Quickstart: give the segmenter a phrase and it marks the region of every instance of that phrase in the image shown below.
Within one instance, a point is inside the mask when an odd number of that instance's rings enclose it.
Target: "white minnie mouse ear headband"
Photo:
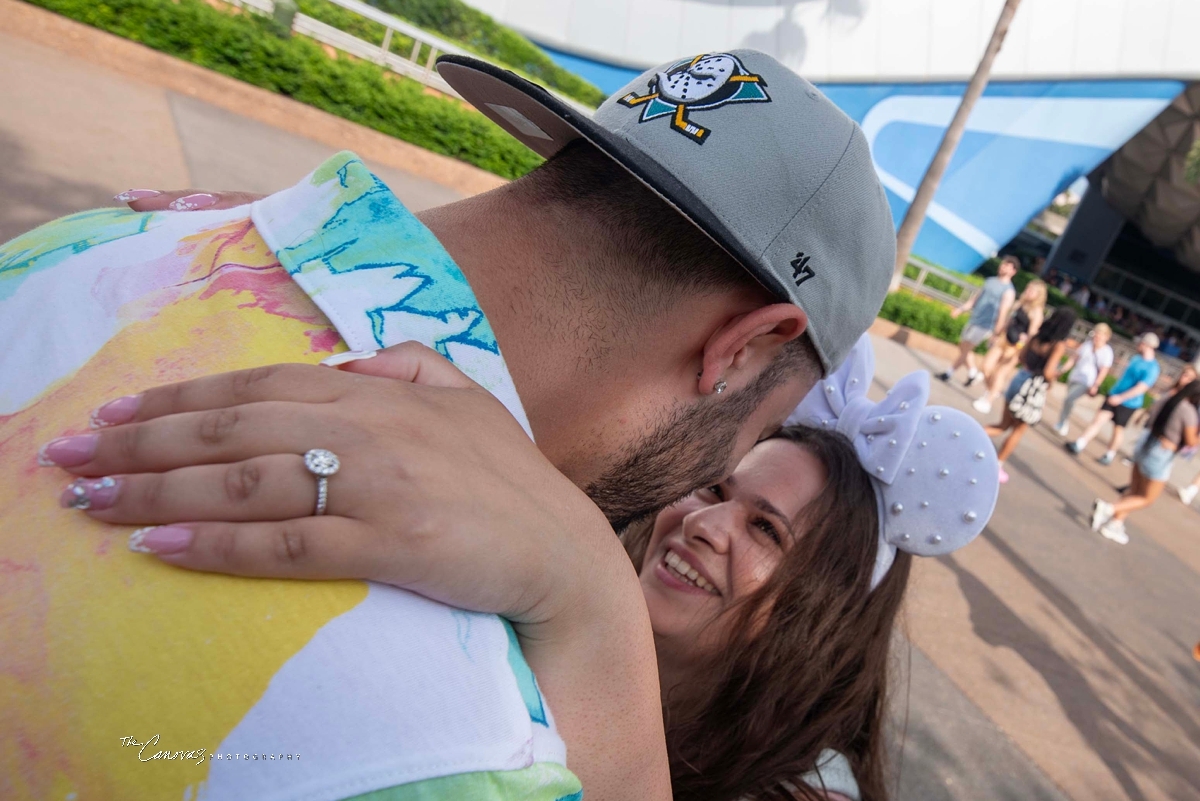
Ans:
[[[876,491],[880,519],[879,547],[870,587],[876,588],[894,561],[897,549],[919,556],[943,556],[969,543],[982,531],[994,511],[999,487],[999,467],[995,451],[981,425],[968,415],[954,408],[926,405],[929,394],[929,374],[923,370],[901,378],[878,405],[866,396],[874,374],[874,353],[868,336],[863,334],[839,369],[817,385],[787,419],[787,423],[836,430],[849,437]]]

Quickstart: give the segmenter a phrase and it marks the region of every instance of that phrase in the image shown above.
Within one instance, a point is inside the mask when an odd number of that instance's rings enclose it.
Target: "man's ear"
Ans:
[[[718,382],[725,381],[730,389],[739,390],[750,384],[757,375],[771,363],[787,343],[804,333],[807,327],[807,316],[799,306],[789,303],[777,303],[760,307],[753,311],[730,318],[711,335],[704,347],[699,387],[700,394],[711,394]]]

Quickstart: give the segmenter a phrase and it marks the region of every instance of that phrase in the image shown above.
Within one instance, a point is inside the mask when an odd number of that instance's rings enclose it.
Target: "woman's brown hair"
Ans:
[[[799,778],[813,770],[823,749],[833,748],[848,758],[864,801],[886,800],[884,731],[891,632],[908,580],[912,557],[900,551],[887,575],[873,592],[869,587],[878,547],[878,510],[875,492],[848,439],[837,433],[792,425],[775,434],[808,450],[825,465],[828,478],[824,491],[801,512],[803,536],[786,552],[779,568],[762,588],[720,616],[729,636],[724,648],[697,662],[691,680],[663,700],[674,801],[721,801],[825,798]],[[653,526],[634,526],[623,537],[627,551],[640,573]]]

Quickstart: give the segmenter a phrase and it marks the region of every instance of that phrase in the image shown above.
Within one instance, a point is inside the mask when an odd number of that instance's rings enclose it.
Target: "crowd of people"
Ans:
[[[960,339],[958,356],[952,366],[937,377],[949,382],[960,367],[968,368],[964,385],[970,387],[982,380],[986,389],[972,404],[977,413],[989,415],[1002,390],[1005,404],[999,422],[985,428],[991,437],[1008,434],[999,448],[1000,484],[1010,480],[1004,465],[1028,429],[1040,422],[1050,388],[1063,377],[1068,387],[1054,430],[1063,438],[1066,450],[1077,457],[1111,423],[1107,447],[1097,460],[1104,467],[1113,464],[1123,442],[1126,428],[1140,417],[1146,425],[1134,449],[1131,479],[1114,503],[1096,498],[1091,519],[1092,529],[1120,545],[1129,542],[1123,521],[1130,513],[1149,506],[1161,493],[1177,457],[1190,458],[1196,451],[1197,405],[1200,401],[1200,386],[1194,366],[1186,365],[1169,393],[1143,412],[1162,370],[1156,354],[1180,355],[1177,342],[1163,343],[1155,331],[1143,331],[1135,341],[1137,351],[1124,365],[1096,414],[1076,439],[1069,439],[1072,412],[1080,398],[1099,396],[1114,365],[1111,326],[1098,322],[1080,343],[1069,338],[1077,318],[1072,306],[1062,306],[1046,317],[1047,281],[1087,308],[1091,299],[1087,286],[1073,287],[1070,278],[1048,271],[1044,279],[1031,279],[1018,298],[1012,281],[1021,263],[1011,254],[1001,259],[996,276],[986,280],[980,291],[951,315],[970,314]],[[1179,490],[1180,500],[1189,505],[1200,492],[1199,477]],[[975,350],[981,345],[988,345],[982,365],[977,364]]]
[[[1174,327],[1165,325],[1133,311],[1118,302],[1108,300],[1103,295],[1093,292],[1089,286],[1066,274],[1060,273],[1055,269],[1050,269],[1042,273],[1042,279],[1085,309],[1098,315],[1106,317],[1111,325],[1135,337],[1153,333],[1159,340],[1158,350],[1164,355],[1190,362],[1200,357],[1200,344],[1186,332]],[[1039,258],[1035,263],[1035,273],[1045,260]]]

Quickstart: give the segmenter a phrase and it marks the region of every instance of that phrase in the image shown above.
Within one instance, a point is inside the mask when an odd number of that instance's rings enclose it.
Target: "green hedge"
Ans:
[[[962,315],[956,319],[951,316],[949,308],[942,303],[913,295],[903,291],[889,293],[878,316],[903,326],[948,342],[957,343],[968,316]]]
[[[422,84],[398,77],[375,64],[347,58],[330,59],[316,43],[303,37],[280,38],[271,21],[256,15],[225,13],[196,0],[26,0],[31,3],[234,78],[276,92],[424,148],[471,163],[505,178],[519,177],[538,165],[542,160],[479,113],[466,109],[456,100],[424,94]]]
[[[592,107],[599,106],[606,96],[600,89],[571,72],[557,65],[537,46],[511,29],[496,23],[490,16],[467,5],[459,0],[367,0],[371,5],[409,21],[421,28],[441,35],[464,45],[467,49],[500,62]]]

